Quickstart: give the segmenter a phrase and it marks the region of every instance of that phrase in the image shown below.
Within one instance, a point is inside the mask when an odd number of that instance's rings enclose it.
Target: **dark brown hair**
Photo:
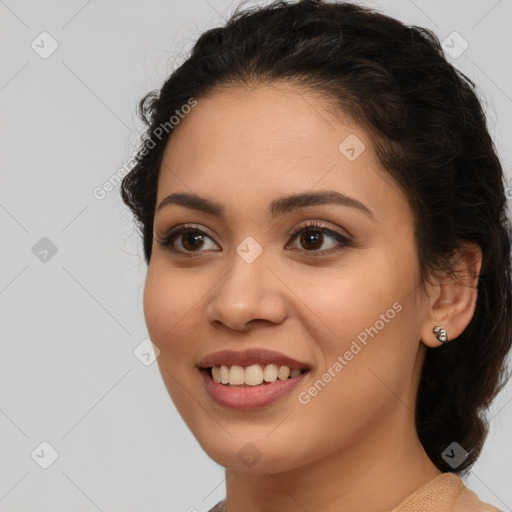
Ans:
[[[277,1],[269,5],[235,12],[225,26],[209,30],[200,36],[187,60],[170,75],[160,90],[150,92],[139,103],[139,114],[148,128],[131,172],[123,179],[121,190],[123,200],[135,216],[142,237],[146,264],[150,262],[158,176],[164,149],[173,129],[158,130],[193,97],[197,100],[216,89],[233,85],[246,86],[283,81],[298,85],[327,100],[340,114],[347,114],[371,135],[379,161],[405,192],[412,209],[423,285],[433,271],[450,270],[450,256],[464,243],[478,244],[483,254],[476,309],[472,321],[457,339],[436,349],[428,348],[417,396],[416,419],[417,433],[430,459],[441,470],[465,474],[480,454],[489,427],[484,413],[507,380],[505,361],[512,343],[512,295],[510,251],[511,234],[504,188],[504,176],[473,82],[446,60],[438,39],[430,30],[405,24],[368,8],[346,2],[330,3],[319,0],[305,0],[294,2]],[[456,469],[449,466],[441,455],[454,440],[470,454]]]

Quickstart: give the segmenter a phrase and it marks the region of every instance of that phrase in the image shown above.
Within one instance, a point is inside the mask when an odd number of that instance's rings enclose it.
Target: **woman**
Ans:
[[[506,215],[503,172],[471,81],[447,62],[435,35],[355,4],[304,0],[294,3],[280,2],[236,13],[224,27],[209,30],[198,39],[189,58],[166,80],[161,90],[146,95],[139,107],[148,128],[133,169],[123,180],[122,194],[140,226],[148,270],[144,294],[144,312],[150,338],[160,351],[158,362],[166,387],[181,416],[207,454],[226,469],[226,498],[213,509],[217,512],[293,510],[440,511],[498,510],[480,501],[460,480],[479,456],[488,429],[483,413],[506,381],[504,361],[512,340],[512,303],[510,267],[510,228]]]

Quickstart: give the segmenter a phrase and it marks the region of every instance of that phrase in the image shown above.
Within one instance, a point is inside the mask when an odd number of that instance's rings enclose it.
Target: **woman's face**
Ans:
[[[153,238],[164,239],[171,229],[185,223],[190,232],[173,236],[167,248],[154,239],[144,294],[144,311],[150,338],[161,351],[158,362],[166,386],[181,416],[206,452],[220,465],[250,472],[287,471],[338,453],[354,456],[370,449],[373,456],[388,443],[414,434],[414,401],[425,348],[419,340],[426,318],[426,301],[419,286],[419,270],[411,212],[399,188],[380,166],[368,134],[353,123],[332,120],[316,97],[283,83],[277,87],[233,88],[204,97],[173,130],[160,170]],[[158,208],[170,194],[195,195],[210,206],[208,213],[197,199],[185,205],[170,199]],[[215,383],[205,367],[224,363],[227,368],[213,370],[224,379],[231,375],[231,384]],[[222,356],[208,363],[207,356],[228,349],[239,359]],[[284,381],[288,371],[280,366],[309,370]],[[262,350],[276,351],[274,359]],[[263,377],[272,382],[255,385]]]

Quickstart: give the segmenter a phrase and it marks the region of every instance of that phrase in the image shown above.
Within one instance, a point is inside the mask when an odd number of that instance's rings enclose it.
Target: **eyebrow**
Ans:
[[[311,206],[326,205],[339,205],[353,208],[365,214],[373,220],[375,220],[374,214],[368,207],[358,200],[336,191],[325,190],[314,192],[294,194],[277,198],[270,203],[268,210],[269,215],[273,218],[279,217],[299,209]],[[173,204],[222,218],[225,214],[225,207],[219,202],[190,193],[173,193],[162,200],[156,210],[157,212],[167,205]]]

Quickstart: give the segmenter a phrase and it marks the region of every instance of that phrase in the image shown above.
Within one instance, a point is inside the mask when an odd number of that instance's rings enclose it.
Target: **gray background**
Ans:
[[[0,316],[1,326],[0,395],[0,511],[186,511],[191,507],[204,512],[225,496],[223,469],[207,457],[184,425],[164,388],[156,363],[146,366],[134,354],[134,350],[147,336],[142,309],[145,266],[131,216],[120,200],[118,186],[99,201],[93,195],[133,154],[140,122],[136,119],[135,106],[144,93],[159,86],[175,64],[180,64],[199,33],[224,22],[239,1],[217,0],[158,1],[84,0],[54,1],[0,0],[0,231]],[[509,0],[463,1],[391,0],[365,3],[405,21],[433,29],[442,40],[456,30],[470,45],[453,63],[478,83],[487,108],[490,127],[505,167],[510,173],[512,122],[512,74],[510,65],[512,4]],[[508,384],[491,409],[492,427],[482,455],[466,483],[484,499],[506,511],[512,510],[511,464],[512,448],[512,384]],[[41,32],[47,31],[58,44],[57,50],[45,59],[30,46],[34,40],[40,52],[50,50],[52,41]],[[51,448],[40,443],[47,441],[59,456],[46,470],[39,465],[51,462]]]

